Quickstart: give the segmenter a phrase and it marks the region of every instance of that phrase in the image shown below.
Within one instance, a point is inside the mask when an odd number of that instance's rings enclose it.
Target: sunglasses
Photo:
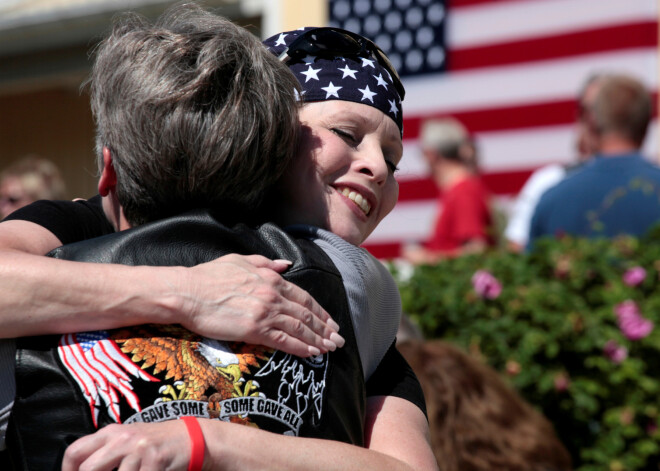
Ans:
[[[277,58],[284,63],[294,59],[300,59],[306,55],[323,56],[348,56],[368,57],[373,55],[381,66],[385,68],[390,75],[401,100],[405,98],[405,91],[398,73],[384,52],[374,43],[370,40],[350,31],[331,27],[321,27],[306,31],[292,41],[286,49]]]

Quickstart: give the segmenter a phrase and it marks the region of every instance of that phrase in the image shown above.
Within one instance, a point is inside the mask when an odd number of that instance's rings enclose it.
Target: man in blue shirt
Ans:
[[[642,157],[640,150],[652,115],[652,106],[650,94],[638,80],[624,75],[604,75],[599,82],[599,89],[590,106],[581,109],[582,117],[592,138],[595,154],[594,158],[544,194],[535,210],[530,229],[530,243],[541,236],[558,236],[564,234],[591,237],[612,237],[622,234],[641,235],[660,220],[660,169]]]

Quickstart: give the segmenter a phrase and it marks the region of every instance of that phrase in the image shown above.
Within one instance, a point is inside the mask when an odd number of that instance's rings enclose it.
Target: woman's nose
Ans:
[[[378,184],[381,185],[385,183],[389,174],[389,170],[382,151],[378,148],[377,150],[372,148],[373,149],[366,149],[359,161],[359,172],[368,176]]]

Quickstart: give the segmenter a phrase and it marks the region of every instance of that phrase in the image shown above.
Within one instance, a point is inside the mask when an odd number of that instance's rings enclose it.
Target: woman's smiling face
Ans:
[[[284,216],[280,222],[284,225],[305,223],[327,229],[353,244],[360,245],[380,222],[393,208],[398,198],[398,184],[394,177],[394,172],[401,159],[403,148],[399,129],[392,119],[374,107],[349,101],[331,100],[306,104],[301,110],[300,117],[303,129],[300,147],[297,157],[283,178],[281,188],[285,200],[281,207]]]

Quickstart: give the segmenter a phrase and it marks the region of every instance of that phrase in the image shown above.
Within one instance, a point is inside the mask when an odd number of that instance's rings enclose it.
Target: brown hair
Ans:
[[[640,147],[645,137],[652,113],[652,101],[649,93],[641,82],[634,78],[625,75],[609,74],[598,77],[599,88],[591,105],[590,111],[596,132],[601,135],[608,133],[617,133]]]
[[[456,347],[442,341],[429,341],[409,340],[396,345],[414,370],[421,383],[426,399],[433,450],[441,471],[562,471],[571,469],[571,460],[567,451],[557,438],[550,422],[525,401],[492,369],[474,359]]]
[[[267,188],[278,178],[293,156],[299,129],[296,93],[300,85],[286,66],[282,64],[248,31],[193,4],[180,4],[171,8],[154,24],[135,14],[126,14],[116,22],[110,34],[98,47],[90,80],[91,102],[97,128],[97,151],[101,167],[103,146],[110,148],[118,180],[117,195],[128,221],[136,225],[198,207],[243,211],[257,204]]]

